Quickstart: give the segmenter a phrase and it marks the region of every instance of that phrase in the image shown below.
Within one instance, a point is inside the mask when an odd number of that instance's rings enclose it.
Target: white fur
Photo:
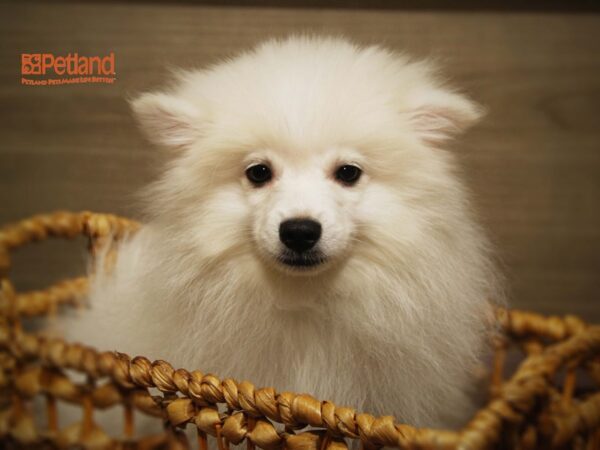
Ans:
[[[473,370],[486,347],[491,299],[499,297],[498,284],[485,237],[473,218],[465,190],[455,172],[453,155],[437,147],[454,133],[462,131],[479,117],[479,109],[466,98],[441,84],[429,62],[417,62],[379,47],[363,48],[336,38],[294,37],[268,41],[255,49],[204,70],[181,72],[171,90],[144,95],[133,102],[134,110],[148,136],[173,154],[163,176],[147,190],[148,215],[144,229],[122,245],[113,273],[99,273],[90,292],[91,309],[67,325],[66,336],[98,347],[167,360],[176,365],[285,390],[303,392],[375,414],[394,414],[398,420],[421,426],[453,426],[471,412],[468,392],[474,381]],[[282,267],[275,259],[281,248],[277,230],[282,219],[309,216],[321,221],[324,234],[319,244],[328,261],[318,268],[300,271]],[[243,174],[249,163],[269,161],[276,177],[264,187],[253,188]],[[354,187],[343,186],[332,177],[337,165],[350,162],[360,165],[365,174]]]

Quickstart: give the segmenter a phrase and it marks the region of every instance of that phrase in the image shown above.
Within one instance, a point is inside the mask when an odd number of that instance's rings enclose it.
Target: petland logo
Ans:
[[[77,53],[70,53],[65,56],[56,56],[51,53],[21,53],[21,84],[31,86],[48,86],[69,84],[100,83],[111,84],[115,82],[115,55],[112,51],[108,56],[81,56]]]

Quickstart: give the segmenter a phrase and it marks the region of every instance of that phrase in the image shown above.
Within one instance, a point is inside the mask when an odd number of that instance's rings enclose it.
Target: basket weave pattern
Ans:
[[[175,369],[167,362],[98,350],[29,331],[24,324],[31,317],[53,315],[62,307],[77,305],[85,294],[88,282],[85,277],[64,281],[40,291],[17,293],[9,278],[10,252],[23,245],[53,237],[73,237],[83,234],[89,237],[92,253],[108,238],[118,239],[138,228],[138,223],[107,214],[57,212],[33,217],[0,229],[0,439],[10,447],[107,448],[164,448],[183,449],[189,446],[183,427],[196,427],[199,448],[205,450],[212,439],[220,450],[242,442],[251,450],[256,446],[268,450],[343,450],[353,440],[359,440],[363,449],[373,450],[384,446],[405,449],[571,448],[600,449],[600,326],[589,325],[575,317],[545,317],[534,313],[512,310],[499,310],[497,315],[504,337],[498,340],[493,365],[490,371],[490,400],[462,430],[439,430],[418,428],[396,423],[391,416],[376,417],[303,394],[278,393],[272,388],[257,388],[248,381],[239,382],[194,370]],[[135,438],[134,410],[163,419],[164,431],[154,436]],[[94,418],[95,410],[121,407],[123,419],[122,430],[101,430]],[[58,401],[82,405],[82,414],[78,423],[59,430]],[[511,347],[523,351],[523,360],[510,377],[504,376],[506,354]],[[45,423],[40,424],[32,408],[32,398],[45,397]],[[73,369],[86,375],[86,382],[72,381],[66,369]],[[583,388],[579,382],[583,375],[588,380]]]

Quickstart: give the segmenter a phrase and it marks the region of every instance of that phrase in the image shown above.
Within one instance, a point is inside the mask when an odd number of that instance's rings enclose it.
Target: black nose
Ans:
[[[303,252],[312,248],[318,241],[321,235],[321,227],[320,223],[310,219],[291,219],[285,221],[280,224],[279,233],[280,239],[288,248],[298,252]]]

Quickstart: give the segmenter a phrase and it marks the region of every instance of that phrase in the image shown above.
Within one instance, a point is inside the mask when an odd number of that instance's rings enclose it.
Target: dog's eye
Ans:
[[[348,164],[338,167],[335,173],[335,178],[339,181],[346,185],[352,185],[356,183],[359,179],[362,173],[362,171],[358,166]]]
[[[248,168],[245,173],[248,180],[256,186],[260,186],[266,183],[272,179],[272,171],[267,165],[263,164],[257,164]]]

